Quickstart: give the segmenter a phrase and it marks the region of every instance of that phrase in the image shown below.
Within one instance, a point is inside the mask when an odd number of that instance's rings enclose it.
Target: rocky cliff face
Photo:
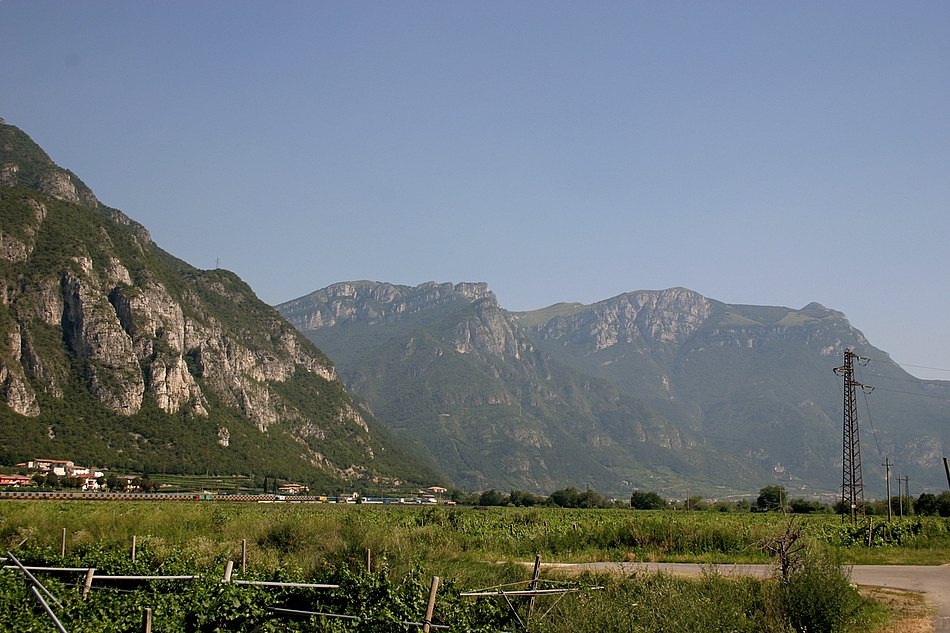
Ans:
[[[680,288],[654,292],[643,291],[625,294],[593,305],[586,309],[567,316],[556,316],[537,328],[537,334],[546,339],[555,339],[581,345],[592,351],[598,351],[620,344],[631,345],[640,348],[648,348],[657,344],[681,345],[702,326],[712,313],[715,303],[695,292]]]
[[[193,291],[174,298],[165,285],[146,270],[136,280],[113,253],[116,247],[107,228],[99,227],[95,249],[82,245],[64,260],[64,268],[40,280],[40,293],[15,291],[15,272],[6,279],[4,305],[11,307],[14,320],[8,333],[10,354],[4,368],[7,378],[8,406],[21,415],[38,416],[40,409],[26,377],[39,382],[50,394],[62,393],[54,377],[62,372],[45,372],[43,355],[31,348],[29,334],[32,320],[60,330],[67,349],[82,364],[89,389],[107,410],[123,415],[138,414],[147,396],[165,413],[184,411],[203,417],[208,414],[201,386],[189,369],[185,354],[193,361],[197,376],[220,398],[239,408],[263,430],[280,417],[265,382],[286,380],[300,366],[328,381],[336,380],[335,371],[328,361],[306,356],[291,329],[282,332],[274,317],[274,349],[252,349],[228,332]],[[11,264],[29,265],[37,235],[41,233],[47,212],[42,202],[28,197],[18,201],[31,213],[30,222],[20,229],[27,239],[22,241],[7,231],[0,235],[5,260]],[[68,175],[55,171],[41,177],[42,191],[69,203],[99,205],[91,194],[79,195]],[[202,283],[202,291],[219,293],[225,300],[249,300],[244,295],[227,291],[223,282]],[[135,233],[125,236],[134,252],[142,253],[156,246]],[[31,362],[23,363],[24,350]]]
[[[556,309],[547,315],[544,310],[518,314],[517,318],[529,326],[532,338],[572,350],[572,354],[593,355],[600,357],[619,354],[643,353],[656,357],[671,353],[681,355],[713,347],[746,349],[767,348],[781,341],[801,346],[822,356],[841,358],[846,347],[870,347],[869,343],[862,333],[851,326],[844,314],[813,303],[800,310],[758,306],[737,306],[724,304],[683,288],[628,293],[587,306],[573,305],[561,315]]]
[[[166,254],[155,245],[145,229],[120,212],[103,206],[78,178],[57,166],[18,129],[0,124],[0,342],[0,401],[8,413],[0,419],[9,435],[18,417],[42,420],[56,415],[58,425],[71,424],[57,417],[67,392],[84,389],[103,411],[136,426],[156,412],[166,415],[169,429],[182,422],[192,435],[208,433],[208,442],[232,451],[240,437],[244,451],[253,451],[254,437],[233,427],[237,418],[255,428],[262,443],[275,436],[291,440],[286,460],[338,475],[357,472],[387,476],[373,466],[386,448],[375,438],[365,416],[344,392],[331,362],[234,275],[224,270],[198,271]],[[156,435],[149,442],[175,445]],[[294,393],[310,392],[303,400]],[[20,450],[43,450],[22,445]],[[121,440],[115,449],[126,451]]]
[[[487,299],[494,300],[494,296],[485,283],[462,283],[458,284],[429,282],[414,288],[386,283],[362,281],[338,283],[300,298],[282,304],[280,308],[282,314],[297,328],[302,331],[331,327],[349,322],[356,322],[373,325],[395,322],[409,317],[421,311],[429,311],[434,307],[456,303],[461,299],[474,300]]]
[[[533,346],[518,330],[517,326],[498,305],[493,295],[484,299],[480,296],[474,297],[473,305],[475,309],[470,317],[459,322],[455,329],[452,343],[455,351],[462,354],[478,351],[482,353],[518,360],[524,355],[533,352]]]

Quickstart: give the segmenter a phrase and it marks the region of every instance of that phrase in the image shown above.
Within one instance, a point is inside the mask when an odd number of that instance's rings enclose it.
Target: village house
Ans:
[[[38,458],[19,463],[15,466],[31,471],[35,471],[40,474],[45,475],[52,473],[58,477],[70,479],[79,483],[75,486],[83,491],[100,489],[99,479],[104,476],[102,471],[83,466],[78,466],[70,460]],[[0,484],[1,485],[32,485],[30,476],[24,476],[29,483],[11,484]]]
[[[93,490],[98,490],[101,488],[98,477],[91,475],[76,475],[71,477],[71,479],[78,479],[81,483],[79,487],[82,491]]]
[[[46,474],[50,472],[60,477],[68,476],[75,467],[74,463],[69,460],[39,459],[35,459],[16,464],[17,467]]]
[[[33,471],[37,471],[42,474],[46,474],[50,472],[60,477],[87,476],[98,478],[103,476],[103,472],[83,466],[78,466],[70,460],[42,459],[35,459],[16,464],[17,468],[22,468]]]
[[[283,494],[299,494],[307,492],[310,489],[306,486],[301,484],[295,483],[286,483],[278,486],[278,493]]]
[[[0,486],[17,487],[25,487],[33,485],[32,479],[29,475],[9,474],[0,474]]]

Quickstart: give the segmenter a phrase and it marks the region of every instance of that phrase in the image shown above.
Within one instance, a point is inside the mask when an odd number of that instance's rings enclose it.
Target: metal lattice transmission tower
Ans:
[[[834,368],[835,373],[844,378],[843,402],[843,441],[842,464],[842,506],[850,508],[851,523],[856,523],[859,510],[863,516],[865,509],[865,504],[856,398],[856,387],[862,388],[867,394],[874,388],[858,382],[854,379],[854,367],[855,361],[864,366],[871,360],[857,355],[851,350],[846,348],[844,366]]]

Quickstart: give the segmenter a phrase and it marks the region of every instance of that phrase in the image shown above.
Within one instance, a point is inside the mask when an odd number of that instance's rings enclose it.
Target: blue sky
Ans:
[[[486,281],[509,310],[532,309],[560,301],[595,302],[627,291],[683,286],[724,302],[802,307],[813,300],[839,310],[891,357],[919,376],[950,379],[950,313],[950,2],[928,2],[168,2],[0,0],[0,116],[30,134],[58,163],[76,172],[101,198],[147,226],[160,246],[201,269],[220,265],[238,273],[269,304],[284,301],[341,280],[369,279],[414,285],[426,281]]]

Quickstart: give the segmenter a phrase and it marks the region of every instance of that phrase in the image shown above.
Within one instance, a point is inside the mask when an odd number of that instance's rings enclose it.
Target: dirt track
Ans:
[[[851,580],[857,585],[874,586],[922,593],[937,611],[933,621],[933,631],[940,633],[950,633],[950,565],[935,566],[861,565],[851,567]],[[576,571],[607,572],[630,574],[639,571],[664,572],[691,575],[699,575],[713,566],[687,563],[596,562],[592,563],[544,563],[543,567],[549,569],[560,569]],[[720,574],[746,575],[756,577],[768,577],[774,573],[774,568],[768,565],[752,565],[737,564],[714,566]]]

